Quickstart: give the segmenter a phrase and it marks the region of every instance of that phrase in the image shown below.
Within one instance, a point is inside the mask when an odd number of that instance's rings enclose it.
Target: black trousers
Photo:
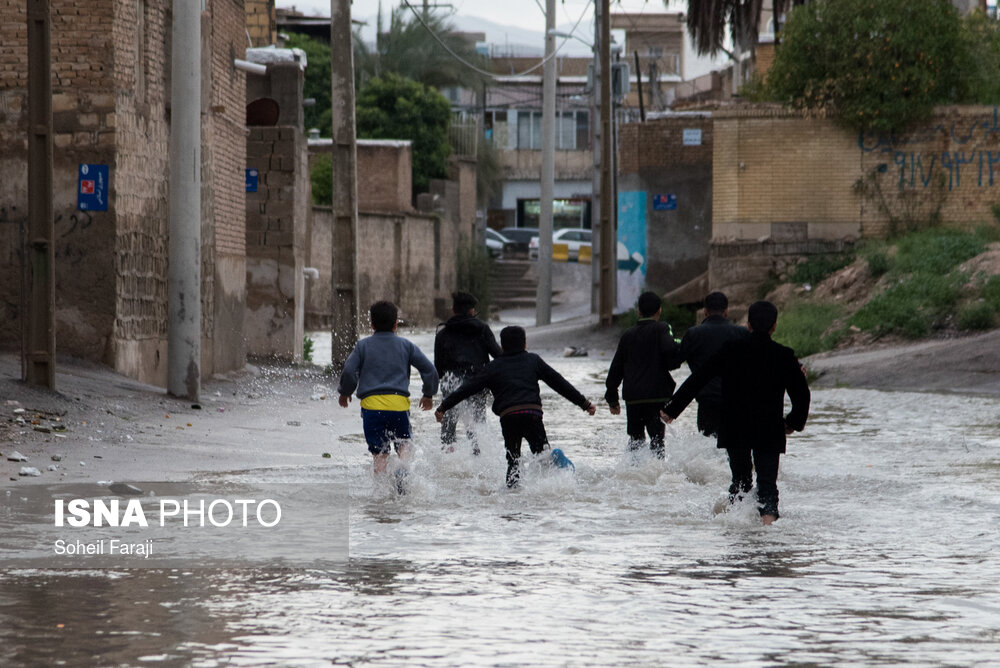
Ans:
[[[660,416],[660,409],[663,403],[655,402],[649,403],[626,403],[626,429],[630,439],[629,450],[638,450],[645,441],[647,432],[650,438],[650,449],[662,459],[664,455],[664,445],[665,425]]]
[[[506,451],[507,467],[507,475],[506,480],[508,488],[517,485],[519,478],[519,464],[522,440],[527,440],[531,452],[537,454],[541,452],[548,443],[541,415],[521,413],[500,417],[500,423]]]
[[[760,514],[778,516],[778,505],[779,495],[776,482],[779,467],[780,453],[764,451],[753,448],[727,448],[732,477],[729,493],[731,502],[750,492],[753,486],[753,473],[755,468],[757,473],[757,494]]]
[[[471,397],[445,413],[441,425],[441,440],[444,445],[453,445],[456,441],[456,430],[461,408],[466,405],[471,412],[471,423],[466,417],[466,435],[471,443],[475,454],[479,454],[479,447],[475,431],[473,427],[474,423],[484,424],[486,420],[486,410],[490,395],[486,390]],[[445,399],[453,390],[447,392],[443,391],[442,394]],[[453,386],[457,389],[461,382]]]
[[[722,403],[698,402],[697,419],[697,428],[704,436],[717,436],[723,413]]]

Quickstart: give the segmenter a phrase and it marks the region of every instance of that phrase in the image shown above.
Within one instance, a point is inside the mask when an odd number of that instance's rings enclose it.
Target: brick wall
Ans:
[[[303,321],[297,317],[297,308],[304,312],[303,253],[307,223],[302,217],[304,194],[300,181],[309,182],[305,167],[305,140],[299,128],[282,126],[278,127],[251,127],[247,142],[247,165],[259,170],[259,188],[257,193],[246,193],[247,297],[246,324],[247,350],[249,354],[279,356],[285,358],[300,358],[302,353]]]
[[[410,141],[376,140],[363,140],[357,141],[357,173],[365,177],[358,179],[358,211],[375,212],[399,212],[412,210],[412,147]]]
[[[276,17],[274,0],[245,0],[246,12],[246,28],[254,47],[266,46],[276,43]]]
[[[115,188],[114,141],[116,122],[114,89],[111,79],[113,65],[112,0],[96,0],[85,7],[69,0],[54,0],[51,5],[51,34],[54,149],[53,189],[56,247],[56,319],[58,352],[103,361],[108,360],[115,310],[114,251],[114,190],[111,194],[111,212],[77,212],[77,180],[79,163],[111,165],[111,188]],[[27,220],[27,86],[28,80],[26,8],[24,1],[0,4],[0,147],[0,281],[0,348],[19,349],[22,260]]]
[[[209,80],[209,94],[203,104],[207,112],[203,116],[203,213],[208,228],[204,230],[203,271],[203,328],[207,351],[203,351],[203,366],[208,373],[226,371],[244,367],[246,346],[243,334],[246,296],[246,196],[245,190],[246,140],[245,128],[246,74],[234,67],[233,58],[242,56],[246,43],[246,18],[242,0],[212,0],[208,20],[202,24],[210,43],[210,59],[203,70]]]

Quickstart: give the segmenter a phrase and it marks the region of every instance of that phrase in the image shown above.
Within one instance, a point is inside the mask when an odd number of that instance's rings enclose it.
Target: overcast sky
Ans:
[[[451,0],[450,4],[457,15],[479,17],[504,25],[543,32],[545,27],[544,0]],[[574,25],[581,16],[580,26],[591,24],[593,3],[586,0],[557,0],[557,25]],[[665,0],[613,0],[611,4],[612,12],[624,11],[658,13],[666,11]],[[330,0],[277,0],[277,6],[281,8],[294,7],[307,15],[329,16]],[[356,19],[374,18],[378,11],[379,0],[355,0],[352,4],[352,17]],[[382,0],[383,14],[388,15],[391,9],[398,4],[400,0]],[[686,2],[672,2],[672,8],[679,9],[686,6]],[[422,0],[409,0],[414,7],[422,7]],[[577,31],[585,39],[590,28]]]

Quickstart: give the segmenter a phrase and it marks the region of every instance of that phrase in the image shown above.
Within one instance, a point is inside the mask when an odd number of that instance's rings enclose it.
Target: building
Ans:
[[[121,373],[160,386],[166,385],[169,150],[170,0],[95,0],[84,5],[70,0],[51,0],[51,34],[56,284],[56,336],[58,352],[104,363]],[[202,55],[202,375],[244,367],[243,323],[246,291],[244,177],[245,153],[245,75],[233,63],[246,50],[246,22],[243,1],[204,0]],[[0,192],[0,348],[19,350],[27,308],[24,302],[27,203],[28,63],[26,2],[6,2],[0,10]],[[102,201],[87,202],[79,196],[92,180]]]

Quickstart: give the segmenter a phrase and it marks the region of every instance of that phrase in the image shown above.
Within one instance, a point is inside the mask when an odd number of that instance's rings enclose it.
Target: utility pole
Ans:
[[[168,307],[168,393],[197,402],[200,393],[201,359],[201,101],[201,5],[189,0],[174,0],[172,32],[169,216]]]
[[[591,288],[591,314],[600,313],[601,260],[602,256],[600,240],[601,220],[603,209],[601,205],[601,146],[601,94],[603,77],[601,67],[601,30],[602,2],[595,1],[593,56],[593,75],[591,95],[591,148],[593,156],[591,218],[592,237],[597,243],[592,245]]]
[[[334,217],[332,271],[332,365],[341,370],[358,338],[358,315],[360,311],[358,288],[357,255],[357,241],[358,235],[356,119],[350,7],[350,0],[331,0],[331,93],[333,150],[332,157],[332,205]]]
[[[613,162],[612,147],[611,87],[610,32],[609,0],[598,0],[601,6],[600,29],[600,63],[601,79],[600,94],[601,150],[600,173],[600,256],[598,262],[600,271],[599,298],[599,322],[603,325],[610,325],[612,321],[615,295],[614,283],[617,260],[613,221],[613,188],[611,167]]]
[[[53,153],[51,87],[51,15],[50,0],[27,0],[27,22],[29,75],[28,84],[28,112],[30,127],[28,135],[29,155],[28,192],[30,297],[28,312],[20,314],[25,321],[25,336],[22,342],[22,365],[23,381],[55,390],[55,279],[53,193]]]
[[[553,222],[555,131],[555,103],[556,81],[555,44],[555,19],[556,7],[555,0],[546,0],[545,60],[543,74],[542,151],[541,174],[539,235],[538,281],[536,305],[536,325],[546,325],[551,323]]]

